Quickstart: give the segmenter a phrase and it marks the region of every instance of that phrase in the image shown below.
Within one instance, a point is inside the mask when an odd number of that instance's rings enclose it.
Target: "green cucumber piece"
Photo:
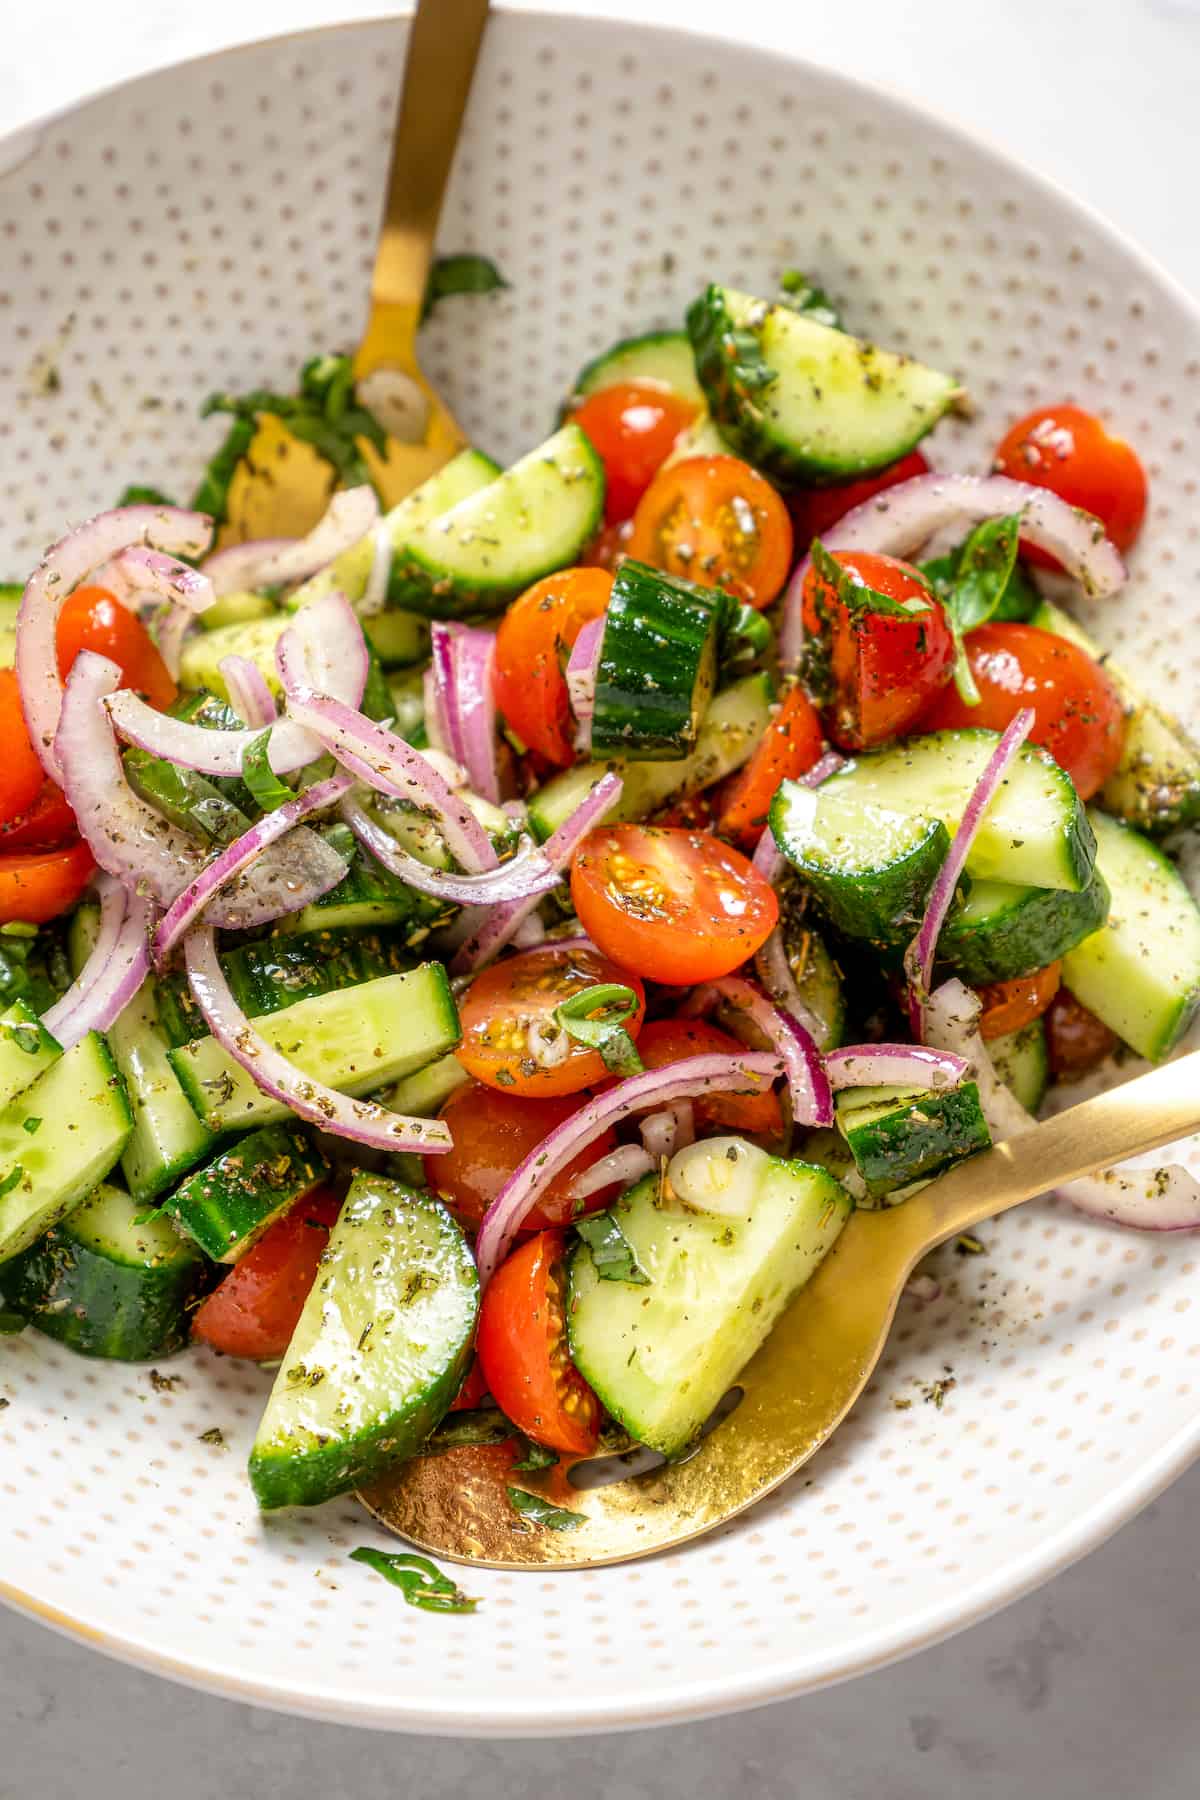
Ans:
[[[697,417],[676,439],[670,452],[660,467],[664,469],[691,458],[734,454],[730,444],[726,442],[706,407]]]
[[[591,744],[594,756],[610,754],[637,760],[681,760],[694,752],[702,720],[714,692],[721,625],[734,606],[720,590],[705,589],[626,558],[617,569],[607,609],[596,675]]]
[[[198,616],[198,623],[206,632],[245,624],[274,616],[278,610],[275,602],[265,594],[246,590],[236,590],[221,596],[205,611]]]
[[[624,1194],[609,1211],[650,1281],[646,1286],[598,1278],[590,1249],[580,1242],[570,1257],[567,1320],[571,1358],[610,1412],[635,1439],[673,1458],[688,1448],[722,1397],[769,1335],[771,1328],[835,1243],[853,1208],[849,1195],[827,1171],[805,1163],[774,1158],[743,1144],[740,1151],[762,1158],[753,1207],[746,1217],[721,1216],[658,1206],[659,1178],[651,1175]],[[716,1153],[722,1155],[730,1140],[715,1139]]]
[[[413,668],[389,673],[388,682],[393,722],[392,728],[398,736],[416,744],[419,733],[422,742],[428,742],[425,726],[423,670]]]
[[[961,393],[957,381],[907,357],[880,349],[780,304],[771,304],[739,291],[713,285],[693,303],[686,317],[696,368],[711,414],[735,452],[784,482],[837,481],[883,468],[909,452],[932,428]]]
[[[784,920],[784,950],[799,996],[820,1028],[812,1034],[819,1050],[823,1052],[836,1048],[844,1041],[846,1009],[841,972],[832,954],[819,932],[803,923]]]
[[[692,346],[687,334],[681,331],[656,331],[621,340],[585,365],[577,377],[568,406],[573,407],[595,393],[630,382],[652,383],[666,389],[699,408],[704,406],[704,396],[696,375]]]
[[[419,944],[454,915],[456,908],[451,904],[423,894],[409,886],[361,848],[348,827],[341,823],[324,828],[321,834],[349,863],[347,874],[332,890],[280,922],[281,931],[301,934],[324,931],[377,930],[385,928],[402,931],[409,946]]]
[[[138,1204],[122,1189],[100,1184],[34,1245],[0,1269],[0,1292],[36,1329],[82,1355],[134,1362],[171,1355],[188,1345],[191,1304],[207,1285],[207,1266],[194,1248],[183,1242],[164,1219],[142,1217]]]
[[[407,533],[394,558],[389,582],[388,603],[436,617],[453,617],[468,612],[496,612],[540,578],[575,562],[601,522],[604,497],[604,467],[584,433],[571,422],[481,490]]]
[[[898,947],[917,929],[927,897],[950,848],[950,835],[941,820],[902,813],[860,799],[853,791],[827,798],[828,782],[816,791],[797,782],[783,781],[769,806],[769,824],[777,845],[835,928],[850,937],[867,939],[883,947]]]
[[[307,999],[266,1017],[258,1027],[262,1036],[311,1078],[353,1096],[387,1086],[456,1046],[460,1036],[457,1008],[442,964],[425,964],[413,970]],[[242,1130],[289,1117],[289,1107],[260,1091],[248,1073],[210,1036],[169,1051],[169,1059],[198,1117],[213,1131]]]
[[[234,1264],[294,1202],[330,1177],[330,1166],[299,1127],[282,1123],[265,1126],[243,1138],[189,1178],[162,1203],[161,1210],[215,1262]]]
[[[9,1260],[30,1245],[84,1198],[113,1168],[132,1131],[132,1119],[124,1087],[103,1038],[93,1031],[58,1058],[38,1080],[15,1097],[0,1114],[0,1263]]]
[[[24,1001],[17,999],[0,1014],[0,1108],[4,1107],[42,1075],[62,1054],[61,1047],[42,1024],[37,1014]]]
[[[1030,1113],[1037,1114],[1050,1082],[1050,1065],[1044,1021],[1038,1017],[1018,1030],[987,1041],[986,1047],[996,1071],[1018,1100]]]
[[[478,1310],[478,1276],[463,1234],[440,1203],[377,1175],[356,1175],[272,1390],[249,1460],[250,1480],[260,1507],[314,1505],[377,1478],[388,1468],[417,1452],[453,1402],[467,1369]]]
[[[193,633],[185,642],[181,653],[179,681],[181,687],[188,690],[207,690],[228,702],[229,696],[219,665],[227,655],[238,654],[256,665],[274,695],[281,696],[282,689],[275,663],[275,650],[278,639],[292,622],[288,614],[273,609],[269,616],[204,632]]]
[[[1154,844],[1130,827],[1094,809],[1089,814],[1096,835],[1098,866],[1112,894],[1108,923],[1063,957],[1063,981],[1077,999],[1140,1055],[1154,1062],[1167,1056],[1182,1037],[1200,1005],[1200,911],[1178,871]]]
[[[394,1112],[417,1117],[436,1117],[447,1098],[470,1080],[469,1074],[452,1051],[399,1081],[387,1096],[386,1103]]]
[[[774,689],[769,675],[756,671],[715,695],[704,716],[693,755],[681,761],[581,764],[555,777],[529,799],[529,820],[541,841],[561,825],[609,770],[615,768],[625,780],[622,798],[607,816],[614,820],[643,818],[676,797],[697,792],[742,767],[770,722]]]
[[[953,1089],[917,1093],[892,1087],[846,1089],[835,1098],[836,1121],[866,1187],[868,1200],[877,1200],[928,1179],[966,1157],[990,1146],[991,1138],[981,1109],[977,1084],[968,1081]]]
[[[373,615],[364,623],[364,631],[384,670],[404,668],[427,661],[430,653],[430,625],[428,620],[417,614],[393,608]]]
[[[970,985],[1008,980],[1041,968],[1057,960],[1103,925],[1109,913],[1110,895],[1103,877],[1097,868],[1087,888],[1077,894],[1063,889],[1027,887],[989,880],[974,882],[967,897],[954,907],[940,934],[937,953]]]

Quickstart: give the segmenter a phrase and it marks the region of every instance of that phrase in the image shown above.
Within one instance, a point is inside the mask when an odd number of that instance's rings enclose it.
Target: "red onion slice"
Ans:
[[[114,952],[128,911],[129,896],[125,886],[103,871],[92,883],[100,902],[99,924],[96,938],[89,956],[72,985],[42,1016],[42,1025],[62,1044],[59,1030],[66,1028],[71,1015],[95,985]]]
[[[205,567],[212,576],[218,595],[242,588],[256,589],[302,581],[312,576],[364,537],[378,518],[378,501],[373,488],[365,484],[335,493],[322,519],[304,538],[296,540],[260,540],[254,547],[259,553],[252,557],[250,544],[235,547],[245,553],[236,559],[232,549],[207,560]]]
[[[1000,738],[971,795],[944,862],[931,891],[919,930],[905,953],[904,966],[908,984],[908,1005],[912,1030],[918,1041],[923,1041],[922,1017],[924,1004],[929,997],[938,940],[972,844],[985,815],[1015,757],[1035,724],[1035,713],[1026,707],[1016,714]]]
[[[470,788],[493,804],[500,804],[500,785],[497,758],[498,742],[496,708],[493,692],[493,672],[496,642],[495,633],[477,628],[461,626],[455,628],[452,648],[455,667],[456,699],[460,729],[461,752],[456,758],[466,767]]]
[[[86,979],[89,984],[69,1012],[60,1014],[60,1009],[71,998],[72,989],[42,1020],[66,1051],[93,1030],[106,1032],[141,988],[150,968],[148,940],[156,910],[151,902],[135,894],[128,894],[117,937],[102,957],[99,938],[76,986],[77,990]],[[55,1024],[50,1024],[51,1012],[55,1015]]]
[[[782,1061],[787,1078],[793,1121],[801,1127],[821,1127],[833,1124],[834,1114],[831,1088],[814,1038],[798,1019],[774,1005],[754,983],[738,976],[729,976],[700,985],[693,992],[683,1010],[685,1014],[695,1015],[711,1011],[717,1003],[733,1009],[735,1035],[741,1035],[741,1027],[763,1038]]]
[[[1068,505],[1050,490],[997,475],[982,477],[931,473],[897,484],[853,509],[821,538],[829,552],[859,549],[908,559],[936,533],[956,525],[967,529],[986,520],[1020,512],[1022,537],[1054,555],[1088,594],[1107,598],[1122,586],[1126,572],[1120,556],[1096,520]],[[791,579],[785,598],[779,636],[779,659],[784,672],[793,672],[799,663],[803,639],[802,605],[804,580],[812,564],[807,554]]]
[[[293,538],[274,538],[246,541],[226,546],[209,554],[200,565],[201,573],[208,577],[217,596],[245,590],[254,590],[257,571],[282,552],[289,550],[299,541]]]
[[[585,1199],[609,1186],[620,1185],[624,1190],[658,1167],[656,1161],[640,1146],[630,1144],[620,1146],[577,1175],[571,1183],[570,1191],[572,1198]]]
[[[940,983],[924,1007],[924,1033],[927,1046],[952,1054],[966,1063],[966,1078],[977,1082],[980,1104],[994,1142],[999,1142],[1031,1129],[1036,1122],[998,1075],[977,1026],[982,1008],[978,996],[955,977]]]
[[[936,1090],[958,1086],[967,1075],[968,1063],[962,1055],[899,1043],[879,1043],[849,1046],[826,1052],[823,1065],[831,1087],[835,1092],[850,1088],[880,1086],[909,1087],[920,1090]]]
[[[375,820],[356,798],[348,797],[343,801],[339,812],[364,848],[398,878],[422,893],[459,904],[488,905],[511,900],[539,897],[560,883],[561,877],[527,836],[520,840],[516,855],[509,861],[476,875],[464,875],[432,868],[407,851]]]
[[[427,728],[433,741],[457,762],[465,764],[456,688],[456,674],[451,627],[440,621],[432,623],[430,643],[431,658],[426,691],[427,711]]]
[[[225,683],[231,706],[247,726],[257,734],[263,729],[276,723],[278,715],[275,699],[259,667],[251,660],[238,654],[232,653],[219,660],[218,668]]]
[[[264,1037],[236,1004],[220,965],[211,927],[195,926],[185,938],[185,955],[190,987],[212,1036],[251,1077],[260,1091],[289,1107],[299,1117],[333,1134],[385,1152],[440,1153],[453,1147],[450,1132],[441,1120],[414,1118],[392,1112],[372,1101],[351,1098],[304,1074]]]
[[[925,1274],[915,1274],[909,1277],[902,1290],[902,1295],[922,1306],[933,1304],[941,1298],[942,1290],[941,1284],[932,1276]]]
[[[63,702],[63,684],[58,673],[56,635],[61,607],[72,591],[99,566],[138,544],[181,556],[196,556],[208,541],[212,522],[204,515],[163,506],[134,506],[98,515],[65,536],[49,550],[26,584],[16,626],[16,667],[25,717],[34,747],[48,776],[61,783],[62,775],[55,744]]]
[[[592,1098],[551,1133],[521,1163],[485,1213],[475,1245],[481,1286],[486,1284],[503,1259],[529,1213],[551,1181],[599,1135],[633,1113],[691,1097],[720,1092],[760,1092],[784,1071],[780,1057],[749,1052],[739,1056],[703,1055],[627,1078]]]
[[[577,724],[575,747],[582,754],[590,753],[595,700],[596,677],[603,643],[605,620],[603,615],[584,624],[570,653],[565,672],[570,707]]]
[[[246,752],[261,735],[261,726],[229,731],[209,729],[157,711],[129,689],[121,689],[103,702],[121,739],[181,767],[209,775],[240,777]],[[272,725],[267,757],[273,771],[281,776],[298,770],[322,755],[321,743],[293,721],[286,719]]]
[[[361,616],[374,616],[385,609],[393,555],[392,528],[386,517],[377,522],[372,531],[373,548],[371,564],[362,596],[357,609]]]
[[[639,1121],[639,1130],[644,1147],[656,1166],[665,1158],[669,1160],[678,1150],[686,1147],[695,1141],[694,1109],[690,1100],[682,1100],[649,1114]]]

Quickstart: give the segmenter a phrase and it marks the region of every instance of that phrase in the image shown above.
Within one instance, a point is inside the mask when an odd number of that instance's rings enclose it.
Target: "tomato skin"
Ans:
[[[547,944],[494,964],[474,979],[460,1006],[462,1041],[456,1053],[459,1061],[477,1081],[510,1094],[541,1097],[575,1094],[602,1081],[608,1072],[598,1051],[572,1040],[564,1059],[547,1067],[530,1054],[528,1029],[551,1026],[554,1009],[565,999],[590,987],[614,982],[634,989],[639,1008],[625,1026],[636,1041],[644,1015],[645,999],[641,981],[590,946]]]
[[[454,1142],[450,1152],[424,1158],[426,1181],[467,1229],[477,1228],[490,1204],[525,1157],[578,1110],[579,1100],[572,1096],[529,1098],[471,1083],[454,1091],[438,1115],[449,1126]],[[609,1131],[597,1138],[553,1180],[523,1224],[526,1231],[568,1225],[577,1214],[606,1206],[611,1190],[603,1189],[577,1203],[569,1190],[575,1177],[615,1147],[614,1135]]]
[[[696,416],[696,407],[659,382],[631,381],[598,391],[583,401],[572,415],[604,463],[606,480],[605,519],[610,525],[630,517],[678,437]]]
[[[756,953],[778,920],[778,902],[773,889],[742,854],[707,834],[671,828],[621,825],[597,828],[587,835],[575,856],[571,879],[572,899],[581,922],[593,942],[624,967],[663,984],[686,986],[727,974]]]
[[[981,696],[979,706],[967,706],[953,687],[946,689],[919,721],[921,731],[976,726],[1003,731],[1021,708],[1032,708],[1036,719],[1028,740],[1045,748],[1072,778],[1082,800],[1093,796],[1120,764],[1127,722],[1118,692],[1101,665],[1078,646],[1034,625],[990,622],[971,631],[966,638],[967,657]]]
[[[491,1397],[518,1429],[541,1444],[567,1454],[588,1455],[597,1445],[600,1406],[595,1394],[570,1362],[566,1341],[562,1263],[566,1238],[561,1231],[543,1231],[513,1251],[493,1276],[483,1294],[477,1334],[477,1353]]]
[[[894,557],[857,551],[831,553],[857,586],[865,586],[899,603],[920,598],[928,602],[926,609],[907,617],[871,610],[867,599],[861,611],[850,609],[812,567],[805,576],[801,609],[805,630],[828,653],[831,698],[821,714],[829,737],[841,748],[856,750],[877,747],[906,732],[951,679],[956,651],[944,610],[916,570]]]
[[[117,662],[122,672],[122,686],[141,692],[151,706],[164,710],[174,703],[178,690],[151,637],[139,619],[104,588],[87,586],[76,589],[65,602],[58,620],[56,643],[60,677],[65,680],[79,651],[86,648]]]
[[[832,486],[798,491],[788,497],[788,507],[793,522],[797,551],[806,555],[814,538],[821,537],[847,513],[876,495],[901,482],[930,472],[930,465],[921,450],[914,450],[885,469],[874,474]]]
[[[471,1410],[479,1406],[487,1393],[487,1382],[477,1356],[473,1356],[466,1375],[457,1395],[449,1408],[451,1412],[458,1410]]]
[[[819,714],[802,688],[791,688],[744,768],[730,778],[721,795],[718,830],[748,852],[754,849],[765,826],[769,805],[781,782],[804,774],[819,760],[825,740]]]
[[[192,1338],[226,1354],[260,1361],[283,1357],[318,1269],[319,1260],[341,1209],[341,1200],[326,1187],[300,1199],[251,1247],[192,1316]]]
[[[21,920],[41,924],[54,918],[78,901],[96,866],[88,845],[79,840],[68,847],[49,851],[0,854],[0,924]]]
[[[657,1069],[695,1056],[715,1054],[737,1054],[745,1048],[736,1039],[702,1019],[666,1019],[647,1022],[638,1040],[638,1053],[647,1069]],[[717,1094],[692,1100],[694,1117],[698,1128],[777,1138],[783,1134],[783,1120],[779,1100],[770,1089],[757,1094]]]
[[[1117,1049],[1117,1036],[1079,1001],[1069,989],[1060,986],[1044,1016],[1047,1046],[1052,1074],[1056,1080],[1071,1081],[1089,1073]]]
[[[993,465],[996,471],[1022,481],[1048,488],[1071,505],[1099,518],[1112,542],[1122,551],[1129,550],[1141,531],[1147,503],[1147,479],[1139,458],[1127,441],[1111,435],[1096,416],[1079,407],[1065,404],[1039,409],[1014,424],[998,446]],[[1056,559],[1038,547],[1022,543],[1022,555],[1048,569],[1061,567]]]
[[[15,820],[27,811],[37,799],[45,779],[45,774],[29,736],[21,704],[19,684],[14,669],[0,669],[0,742],[3,746],[3,755],[0,759],[0,823]]]
[[[546,577],[527,590],[508,608],[497,632],[493,682],[495,700],[509,727],[529,750],[535,751],[557,767],[569,767],[575,760],[565,668],[569,653],[585,624],[603,614],[611,597],[612,574],[602,569],[577,567]]]
[[[771,484],[749,465],[732,456],[689,457],[658,473],[637,507],[627,553],[633,558],[706,587],[719,587],[757,609],[767,608],[782,590],[792,562],[793,532],[786,506]]]
[[[0,826],[0,854],[13,850],[43,850],[61,847],[78,835],[75,816],[62,790],[53,782],[47,779],[32,804],[19,816]]]
[[[1027,975],[985,985],[977,990],[982,1009],[979,1024],[980,1035],[986,1040],[1000,1037],[1020,1029],[1045,1013],[1058,991],[1061,980],[1061,962],[1057,961]]]
[[[581,566],[599,568],[614,572],[628,553],[628,545],[633,529],[633,518],[627,518],[617,523],[605,525],[590,542],[581,555]]]

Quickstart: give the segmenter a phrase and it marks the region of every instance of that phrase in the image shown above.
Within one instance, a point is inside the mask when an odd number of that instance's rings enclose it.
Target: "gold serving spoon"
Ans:
[[[418,0],[410,28],[402,88],[398,106],[381,231],[371,285],[369,318],[353,364],[362,399],[377,411],[389,434],[386,458],[363,440],[358,443],[386,510],[442,466],[467,441],[451,413],[421,372],[416,342],[442,202],[483,37],[489,0]],[[231,482],[223,542],[305,534],[317,522],[328,504],[333,484],[332,470],[313,448],[291,437],[280,420],[266,415]],[[375,406],[368,379],[387,371],[387,404]]]
[[[425,1550],[455,1560],[506,1568],[538,1566],[571,1569],[632,1559],[688,1541],[728,1521],[792,1475],[829,1439],[865,1387],[882,1352],[904,1285],[917,1263],[935,1247],[989,1218],[1080,1176],[1157,1148],[1200,1128],[1200,1052],[1195,1052],[1077,1106],[955,1167],[895,1210],[855,1212],[832,1252],[740,1377],[741,1401],[688,1459],[606,1485],[589,1485],[599,1468],[595,1458],[545,1471],[513,1472],[511,1447],[468,1448],[416,1459],[360,1496],[380,1523]],[[506,1491],[510,1483],[578,1516],[573,1528],[552,1529],[517,1514]],[[647,1452],[634,1452],[624,1469],[652,1460]]]

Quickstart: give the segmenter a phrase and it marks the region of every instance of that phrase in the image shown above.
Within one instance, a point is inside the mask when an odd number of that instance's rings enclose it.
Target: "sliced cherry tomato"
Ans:
[[[589,543],[580,557],[581,566],[601,568],[613,572],[628,552],[628,545],[633,529],[633,518],[628,518],[618,523],[605,525]]]
[[[828,658],[828,679],[831,697],[822,715],[829,735],[842,748],[861,749],[878,746],[906,732],[950,679],[954,662],[954,641],[942,607],[916,570],[891,556],[856,551],[833,553],[834,561],[845,570],[854,589],[869,589],[893,602],[926,601],[925,609],[906,615],[872,608],[869,592],[864,594],[861,605],[839,596],[813,567],[804,580],[803,618],[806,631]]]
[[[487,1393],[487,1383],[478,1356],[473,1356],[466,1376],[449,1410],[470,1410],[478,1407]]]
[[[139,619],[103,587],[86,586],[76,589],[65,602],[59,617],[56,642],[60,676],[65,680],[80,649],[89,649],[110,659],[121,667],[124,686],[140,692],[151,705],[163,711],[174,703],[178,689],[153,641]]]
[[[493,681],[495,700],[509,727],[525,746],[561,768],[575,761],[565,670],[568,655],[585,623],[604,614],[611,594],[612,574],[600,569],[576,567],[542,579],[518,598],[507,610],[497,633]]]
[[[513,1094],[543,1097],[576,1093],[603,1080],[608,1073],[599,1052],[563,1034],[553,1017],[556,1007],[577,993],[604,984],[621,984],[634,989],[639,1009],[626,1023],[626,1029],[636,1040],[644,1012],[644,993],[640,981],[590,946],[547,944],[494,964],[473,981],[459,1010],[463,1037],[456,1056],[471,1075],[487,1086]]]
[[[12,850],[39,850],[57,848],[78,836],[75,815],[62,790],[53,782],[47,779],[31,806],[19,816],[0,826],[0,853]]]
[[[1054,996],[1044,1018],[1048,1054],[1052,1073],[1056,1080],[1070,1081],[1089,1073],[1117,1049],[1117,1036],[1067,988],[1061,986]]]
[[[36,923],[47,922],[72,906],[79,898],[95,867],[94,860],[85,842],[78,841],[69,847],[43,852],[16,852],[0,855],[0,924],[21,920]]]
[[[977,990],[982,1008],[979,1025],[980,1033],[984,1039],[997,1038],[1018,1030],[1044,1014],[1058,991],[1061,979],[1061,963],[1057,961],[1027,975],[986,985]]]
[[[1141,462],[1129,443],[1110,434],[1098,418],[1081,408],[1066,404],[1037,410],[1013,425],[998,447],[993,468],[1015,479],[1049,488],[1068,503],[1097,517],[1118,549],[1128,550],[1140,532],[1147,504],[1147,481]],[[1023,554],[1043,567],[1058,568],[1057,559],[1034,546],[1022,544]]]
[[[0,761],[0,823],[15,820],[27,811],[37,798],[45,780],[45,772],[30,739],[21,704],[19,686],[15,672],[7,667],[0,670],[0,743],[4,746]]]
[[[793,532],[786,505],[765,478],[747,464],[732,456],[690,457],[660,471],[638,505],[628,549],[630,557],[708,587],[719,587],[756,608],[765,608],[777,597],[787,578],[792,558]]]
[[[833,486],[799,491],[789,495],[788,502],[798,551],[806,555],[814,538],[821,537],[848,512],[891,486],[929,472],[930,465],[920,450],[914,450],[887,468],[875,474]]]
[[[1125,715],[1117,690],[1100,664],[1077,645],[1037,627],[1020,623],[988,623],[970,632],[965,640],[967,656],[980,694],[980,704],[968,707],[953,687],[946,688],[920,720],[920,730],[932,730],[976,726],[1002,731],[1021,708],[1032,708],[1036,718],[1029,740],[1046,748],[1071,777],[1083,800],[1096,793],[1120,763],[1126,728]]]
[[[596,1448],[600,1410],[596,1395],[571,1362],[567,1348],[562,1264],[565,1236],[559,1231],[544,1231],[516,1249],[499,1268],[483,1293],[477,1335],[477,1353],[492,1399],[526,1436],[563,1453],[586,1455]]]
[[[454,1146],[449,1152],[424,1158],[426,1181],[466,1227],[475,1229],[504,1184],[529,1153],[537,1149],[547,1136],[579,1109],[579,1100],[573,1096],[534,1098],[505,1093],[475,1082],[459,1088],[444,1104],[440,1116],[450,1128]],[[580,1212],[606,1206],[611,1193],[606,1188],[577,1202],[570,1191],[575,1177],[615,1147],[615,1139],[610,1131],[597,1138],[554,1179],[524,1223],[528,1230],[566,1225]]]
[[[657,1069],[695,1056],[715,1054],[736,1054],[745,1047],[729,1035],[703,1020],[666,1019],[648,1022],[643,1028],[638,1041],[638,1053],[647,1069]],[[783,1133],[783,1121],[779,1101],[770,1089],[758,1094],[717,1094],[692,1100],[697,1127],[778,1138]]]
[[[341,1202],[329,1189],[320,1188],[295,1203],[284,1216],[269,1227],[193,1315],[192,1337],[226,1354],[264,1361],[284,1356],[317,1271],[319,1260],[340,1212]]]
[[[605,518],[609,524],[626,519],[632,514],[680,434],[694,419],[697,408],[659,382],[634,381],[603,389],[585,399],[572,416],[586,434],[604,464],[606,481]]]
[[[623,967],[667,985],[689,985],[729,973],[756,952],[777,922],[778,904],[774,891],[745,856],[708,834],[677,829],[619,825],[590,831],[575,857],[571,880],[572,899],[584,929],[594,942]]]
[[[720,833],[752,851],[765,828],[768,807],[781,782],[804,774],[820,759],[824,740],[820,716],[801,687],[791,688],[746,765],[725,784],[718,813]]]

